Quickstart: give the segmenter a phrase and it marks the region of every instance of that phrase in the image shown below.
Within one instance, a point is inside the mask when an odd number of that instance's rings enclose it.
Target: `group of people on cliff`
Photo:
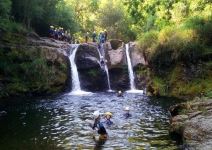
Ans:
[[[105,31],[101,31],[98,35],[95,30],[90,36],[90,34],[88,31],[85,35],[85,43],[87,43],[90,37],[92,38],[92,42],[98,42],[99,44],[104,43],[107,41],[108,35],[107,30],[103,30]]]
[[[71,35],[70,32],[65,30],[61,27],[57,27],[57,28],[53,26],[50,26],[49,33],[49,37],[57,40],[64,41],[71,43],[75,43],[75,39],[74,36]]]
[[[57,40],[64,41],[71,43],[79,43],[79,41],[75,39],[73,35],[70,34],[70,32],[65,30],[61,27],[55,27],[51,25],[49,29],[49,37]],[[91,35],[89,32],[86,32],[85,35],[85,43],[88,43],[90,37],[91,39],[92,37],[92,42],[97,42],[99,44],[105,43],[107,41],[108,35],[108,34],[106,30],[103,31],[101,31],[98,35],[95,30]]]

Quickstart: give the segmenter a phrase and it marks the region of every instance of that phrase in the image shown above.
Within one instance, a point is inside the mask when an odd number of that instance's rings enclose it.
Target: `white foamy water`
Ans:
[[[142,93],[143,95],[143,90],[138,90],[136,89],[134,79],[135,79],[133,69],[131,62],[131,60],[129,52],[129,43],[125,45],[126,47],[126,53],[128,66],[128,70],[130,82],[130,90],[126,91],[128,93]]]
[[[79,44],[73,44],[71,48],[72,50],[73,48],[72,52],[69,57],[70,62],[71,66],[71,70],[72,84],[72,91],[68,94],[71,95],[88,95],[92,93],[90,92],[82,91],[80,86],[80,82],[77,68],[75,61],[75,56],[79,46]]]

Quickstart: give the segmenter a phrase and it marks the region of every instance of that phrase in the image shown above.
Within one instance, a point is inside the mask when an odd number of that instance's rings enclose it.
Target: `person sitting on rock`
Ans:
[[[132,116],[130,113],[130,109],[129,106],[127,106],[124,108],[125,114],[124,112],[124,116],[126,119]]]
[[[100,121],[101,117],[100,119],[100,112],[98,111],[96,111],[93,113],[94,117],[94,122],[92,128],[94,131],[96,128],[99,135],[99,140],[106,140],[107,138],[107,134],[106,130],[104,126]]]
[[[110,126],[114,123],[110,120],[112,117],[112,113],[110,112],[106,112],[105,115],[105,119],[104,123],[109,126]]]
[[[120,89],[117,94],[117,97],[123,97],[123,93]]]

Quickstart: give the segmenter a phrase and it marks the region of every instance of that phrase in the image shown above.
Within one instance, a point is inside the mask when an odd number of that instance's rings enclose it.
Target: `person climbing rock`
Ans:
[[[104,57],[102,56],[100,56],[100,63],[102,67],[105,65]]]
[[[123,97],[123,93],[120,89],[117,94],[117,97]]]
[[[114,123],[110,120],[112,117],[112,113],[110,112],[106,112],[105,114],[105,118],[104,116],[105,120],[104,123],[109,126],[110,126]]]
[[[93,114],[94,118],[94,122],[92,128],[94,131],[96,128],[99,135],[99,140],[106,140],[107,138],[107,133],[105,128],[103,124],[103,123],[100,122],[101,118],[100,116],[100,112],[99,111],[95,111]]]
[[[125,113],[124,112],[124,116],[126,119],[132,116],[130,113],[130,109],[127,105],[124,109]]]

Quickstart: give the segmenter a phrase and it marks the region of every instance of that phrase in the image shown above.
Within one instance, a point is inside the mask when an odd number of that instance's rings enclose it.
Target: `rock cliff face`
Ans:
[[[170,130],[171,134],[175,134],[180,135],[181,139],[182,138],[184,150],[185,148],[193,150],[199,149],[204,150],[211,150],[212,146],[212,101],[211,99],[209,100],[205,100],[196,102],[194,101],[189,102],[180,104],[173,106],[170,108],[170,112],[172,117],[170,121],[171,125],[171,126]]]
[[[12,33],[5,33],[0,39],[0,60],[1,58],[0,67],[0,97],[16,96],[43,95],[57,93],[63,91],[69,86],[71,90],[70,80],[71,78],[70,71],[70,64],[68,56],[71,54],[71,45],[65,42],[47,38],[42,38],[34,33],[29,33],[28,35],[24,35]],[[90,91],[100,91],[108,89],[106,73],[105,70],[101,68],[98,47],[97,43],[89,43],[87,44],[80,44],[75,58],[76,66],[77,64],[82,89]],[[125,44],[120,40],[111,40],[103,45],[104,50],[103,54],[109,69],[111,85],[112,89],[117,90],[121,89],[124,90],[129,89],[129,80],[125,49]],[[130,52],[134,68],[140,64],[146,64],[138,50],[135,43],[130,43]]]
[[[69,63],[67,55],[66,57],[66,52],[68,49],[68,43],[58,41],[51,39],[45,38],[41,38],[35,34],[24,35],[12,33],[4,33],[0,40],[0,93],[0,97],[19,96],[42,95],[57,93],[63,91],[65,88],[68,80],[69,68]]]
[[[100,52],[98,52],[98,45],[95,43],[81,44],[79,47],[78,51],[77,51],[75,60],[77,65],[82,89],[88,90],[91,91],[106,90],[107,88],[107,81],[106,74],[105,70],[101,68],[100,64],[100,60],[99,53],[103,53],[103,56],[105,56],[106,62],[109,69],[110,78],[111,84],[112,89],[116,90],[120,90],[120,89],[124,90],[129,89],[129,79],[127,65],[125,48],[125,44],[122,41],[118,40],[112,40],[103,44],[103,50],[100,49]],[[131,43],[130,46],[131,57],[132,57],[134,67],[135,67],[141,64],[145,64],[145,63],[142,58],[142,55],[140,55],[135,43]]]

